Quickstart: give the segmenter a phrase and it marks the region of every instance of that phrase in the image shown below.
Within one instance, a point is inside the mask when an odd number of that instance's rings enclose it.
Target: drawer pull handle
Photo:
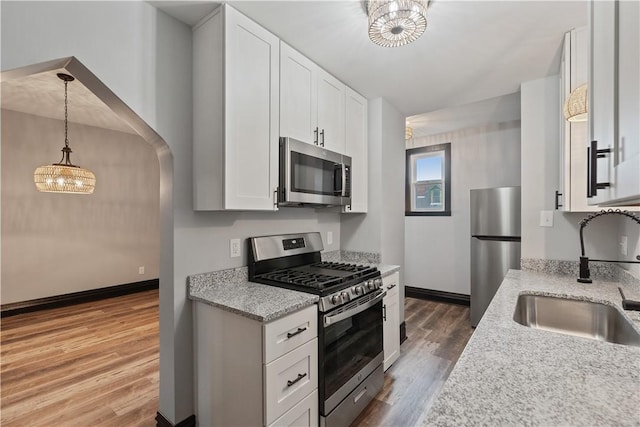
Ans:
[[[308,375],[305,373],[301,374],[298,374],[297,378],[293,380],[288,380],[287,383],[287,387],[291,387],[302,379]]]
[[[293,337],[294,336],[298,335],[307,330],[307,327],[303,327],[305,328],[298,328],[296,332],[291,333],[287,333],[287,337],[288,339]]]
[[[396,285],[395,283],[390,285],[387,287],[387,290],[389,290],[395,287]]]

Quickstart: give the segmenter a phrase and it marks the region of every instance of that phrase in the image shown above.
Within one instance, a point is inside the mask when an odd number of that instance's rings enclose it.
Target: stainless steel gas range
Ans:
[[[353,264],[328,262],[321,262],[322,241],[319,232],[249,238],[249,277],[250,281],[316,294],[320,297],[318,330],[319,348],[319,405],[321,425],[329,427],[348,426],[368,404],[383,386],[383,331],[382,301],[384,294],[380,272],[376,267]]]

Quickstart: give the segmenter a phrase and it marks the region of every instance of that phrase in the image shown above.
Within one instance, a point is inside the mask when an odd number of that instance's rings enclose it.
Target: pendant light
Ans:
[[[67,87],[69,82],[75,80],[73,76],[58,72],[57,77],[64,81],[65,91],[65,144],[62,150],[63,156],[59,163],[55,163],[51,165],[39,166],[34,173],[34,182],[38,191],[43,192],[65,193],[78,194],[90,194],[94,191],[96,180],[94,173],[89,170],[85,169],[73,164],[70,159],[72,151],[69,145],[68,134],[68,96]]]
[[[580,85],[571,92],[564,105],[563,111],[565,119],[570,122],[584,122],[588,120],[588,103],[587,84]]]
[[[396,47],[405,45],[414,41],[420,37],[424,32],[427,24],[426,17],[426,13],[428,0],[368,0],[367,5],[367,11],[369,18],[369,24],[368,31],[371,41],[376,44],[385,47]]]
[[[411,127],[407,126],[406,125],[405,132],[405,140],[408,140],[412,139],[413,135],[413,130]]]

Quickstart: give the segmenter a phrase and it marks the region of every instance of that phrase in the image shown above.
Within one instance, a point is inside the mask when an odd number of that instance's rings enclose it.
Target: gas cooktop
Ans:
[[[326,262],[321,260],[321,252],[324,248],[319,232],[257,237],[249,238],[249,256],[248,265],[250,281],[320,295],[319,308],[321,312],[333,309],[370,294],[375,295],[381,291],[381,274],[375,266],[336,262]]]
[[[377,267],[346,263],[328,262],[319,262],[311,264],[277,270],[257,275],[251,280],[274,285],[282,284],[285,285],[300,286],[303,291],[321,294],[325,290],[331,291],[335,288],[339,288],[344,284],[348,284],[354,281],[361,281],[376,275],[377,271]]]

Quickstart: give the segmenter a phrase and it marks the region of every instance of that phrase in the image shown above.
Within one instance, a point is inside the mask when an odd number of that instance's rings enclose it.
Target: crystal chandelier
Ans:
[[[94,191],[96,180],[94,173],[88,170],[72,164],[70,157],[71,151],[68,138],[68,103],[67,88],[68,82],[73,81],[74,77],[67,74],[58,73],[57,77],[64,81],[65,89],[65,145],[62,149],[63,155],[59,163],[55,163],[51,165],[39,166],[34,173],[34,180],[37,190],[42,192],[70,193],[75,194],[90,194]]]
[[[398,47],[412,42],[419,38],[424,32],[427,24],[426,17],[426,12],[428,0],[369,0],[368,5],[369,27],[369,37],[376,44],[385,47]]]
[[[571,122],[583,122],[588,120],[588,94],[587,85],[586,83],[576,88],[571,92],[564,105],[563,111],[565,119]]]

